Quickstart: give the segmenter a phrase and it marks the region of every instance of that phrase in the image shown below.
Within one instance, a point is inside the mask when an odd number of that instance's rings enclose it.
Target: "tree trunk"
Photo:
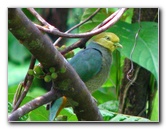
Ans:
[[[125,59],[124,70],[124,77],[122,81],[122,85],[121,85],[119,98],[120,98],[119,108],[119,112],[122,113],[132,115],[140,116],[144,117],[148,117],[147,114],[149,115],[150,114],[146,112],[146,109],[147,101],[149,101],[149,96],[151,96],[150,87],[149,85],[151,74],[149,71],[143,68],[137,64],[133,62],[133,71],[129,78],[131,79],[130,81],[127,77],[127,76],[129,69],[130,71],[131,65],[130,67],[131,62],[129,59]],[[143,8],[145,9],[141,9],[141,13],[140,18],[141,21],[153,21],[158,22],[158,9],[156,8]],[[137,22],[139,18],[140,9],[134,9],[134,11],[133,22]]]
[[[150,78],[151,73],[145,69],[141,67],[135,63],[133,63],[133,66],[134,70],[130,76],[131,81],[127,78],[128,70],[129,72],[131,65],[130,67],[131,62],[129,59],[125,59],[124,75],[125,75],[122,81],[122,84],[120,92],[120,103],[119,112],[122,113],[130,115],[141,116],[146,117],[146,104],[148,97],[148,90]]]

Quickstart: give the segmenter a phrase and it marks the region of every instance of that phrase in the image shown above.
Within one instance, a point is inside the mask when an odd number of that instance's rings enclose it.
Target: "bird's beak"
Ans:
[[[114,44],[116,48],[117,47],[123,48],[123,47],[120,43],[116,43]]]

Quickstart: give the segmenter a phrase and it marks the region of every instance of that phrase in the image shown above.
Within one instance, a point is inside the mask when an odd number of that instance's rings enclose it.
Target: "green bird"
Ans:
[[[119,44],[119,40],[118,36],[113,33],[108,32],[104,32],[94,37],[91,42],[87,45],[86,49],[83,50],[76,54],[69,62],[71,66],[72,66],[83,81],[91,93],[93,92],[103,85],[105,81],[106,81],[109,74],[111,64],[112,60],[112,53],[117,47],[121,47],[123,46]]]
[[[92,39],[85,49],[79,52],[70,60],[69,61],[70,64],[75,70],[87,87],[88,89],[91,93],[93,92],[103,85],[107,79],[110,71],[110,68],[112,60],[112,53],[116,48],[121,47],[122,49],[122,45],[118,43],[120,41],[118,36],[113,33],[109,32],[104,32],[100,34],[99,34],[96,36],[92,38]],[[51,119],[52,121],[54,117],[51,117]],[[58,111],[57,111],[58,113],[60,112]],[[57,117],[57,112],[56,115]]]

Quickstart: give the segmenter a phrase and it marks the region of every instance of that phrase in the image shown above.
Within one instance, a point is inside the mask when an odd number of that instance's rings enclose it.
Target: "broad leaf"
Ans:
[[[30,58],[30,52],[21,44],[19,42],[12,34],[9,30],[8,33],[8,56],[9,60],[14,62],[18,64],[23,64],[26,60]]]
[[[101,104],[108,101],[113,100],[117,100],[116,90],[115,87],[102,87],[97,90],[92,94],[95,99],[96,99],[98,104]]]
[[[151,118],[150,117],[151,121],[155,121],[155,122],[159,121],[159,93],[158,90],[154,98],[153,103],[152,109]]]
[[[8,93],[8,115],[12,112],[13,108],[13,103],[12,105],[14,97],[14,93]],[[18,119],[20,120],[18,121],[25,121],[30,117],[28,116],[30,115],[26,114],[24,115]],[[32,97],[27,96],[22,102],[21,105],[23,105],[29,101],[32,100]],[[10,91],[10,90],[9,89],[9,91]]]
[[[29,113],[30,121],[48,121],[49,115],[49,111],[47,111],[45,106],[40,106],[40,107],[34,110]]]
[[[140,65],[151,72],[155,77],[157,81],[158,79],[159,70],[158,65],[159,62],[158,57],[158,50],[159,46],[158,41],[158,24],[154,22],[141,22],[141,29],[138,23],[133,24],[129,24],[124,22],[119,22],[116,24],[111,28],[107,31],[111,31],[117,34],[120,38],[120,42],[123,46],[123,49],[119,49],[119,50],[122,54],[128,58],[132,57],[131,60]],[[139,28],[140,28],[140,31],[137,39],[135,39],[136,33],[137,33]],[[132,54],[131,52],[135,43],[136,46],[134,50]]]
[[[132,57],[131,61],[132,60],[146,69],[153,73],[157,81],[158,81],[158,54],[158,28],[158,24],[154,22],[141,22],[141,26],[137,23],[131,24],[127,24],[130,23],[131,22],[131,18],[133,14],[133,9],[130,9],[127,13],[127,10],[123,15],[120,21],[114,25],[108,30],[106,31],[110,31],[113,32],[119,36],[121,41],[120,43],[123,45],[123,49],[119,49],[119,50],[124,56],[128,58]],[[104,8],[99,11],[97,15],[80,27],[80,32],[84,32],[92,30],[93,28],[99,24],[112,13],[116,10],[117,10],[117,8],[109,9]],[[87,9],[86,9],[82,17],[82,21],[84,20],[92,14],[96,9],[95,8],[91,9],[89,8]],[[140,28],[140,31],[137,39],[135,39],[136,33],[137,33]],[[133,47],[136,42],[136,46],[133,53],[131,53]],[[124,22],[121,21],[127,21],[129,23]]]
[[[8,64],[8,86],[10,86],[16,84],[17,84],[22,81],[25,77],[26,73],[28,69],[29,64],[27,63],[21,65],[17,65],[9,61]]]
[[[103,117],[104,121],[119,122],[150,122],[150,120],[142,117],[132,116],[122,114],[114,113],[116,112],[111,112],[107,110],[101,109],[100,111]]]
[[[72,109],[73,108],[68,107],[70,108],[65,108],[61,110],[63,111],[61,111],[59,116],[57,117],[62,116],[66,116],[67,117],[67,121],[78,121],[78,120]]]
[[[101,109],[105,109],[109,111],[116,112],[118,112],[119,106],[119,101],[115,100],[111,100],[113,101],[108,101],[99,105],[98,107]]]

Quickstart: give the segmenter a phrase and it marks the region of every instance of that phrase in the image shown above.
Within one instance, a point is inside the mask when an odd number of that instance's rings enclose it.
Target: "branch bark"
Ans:
[[[44,95],[40,97],[38,97],[33,100],[29,102],[23,106],[19,108],[10,114],[8,118],[9,121],[17,121],[19,117],[20,117],[33,110],[43,105],[44,104],[48,103],[49,101],[53,101],[52,100],[57,98],[58,97],[54,95],[56,94],[55,90],[52,90],[50,91]]]
[[[89,32],[82,33],[78,34],[74,34],[66,33],[60,31],[56,28],[48,23],[47,24],[46,27],[44,26],[45,27],[35,24],[37,28],[38,27],[41,30],[45,32],[50,33],[56,35],[58,35],[62,37],[75,38],[83,38],[89,36],[87,37],[92,36],[93,36],[102,32],[103,32],[109,28],[113,25],[120,19],[123,14],[127,9],[128,8],[122,8],[118,10],[110,16],[99,25],[91,31]],[[46,25],[46,22],[44,22],[45,23]]]
[[[79,103],[75,106],[73,105],[74,112],[75,112],[79,120],[92,121],[97,121],[102,120],[102,117],[99,111],[95,102],[91,96],[90,92],[88,90],[85,85],[79,77],[75,71],[69,64],[52,44],[34,25],[24,14],[21,10],[22,9],[9,8],[8,13],[8,28],[12,33],[20,42],[20,43],[24,45],[43,66],[46,70],[47,69],[51,67],[55,67],[55,69],[60,69],[65,68],[66,72],[59,75],[56,81],[54,82],[55,84],[54,88],[58,89],[58,90],[72,102]],[[51,101],[53,100],[49,100],[47,101]],[[14,112],[13,114],[10,115],[14,115]]]
[[[120,93],[120,97],[119,112],[125,114],[139,116],[145,117],[146,115],[146,104],[148,96],[148,89],[150,76],[150,72],[146,70],[140,66],[135,63],[133,63],[135,71],[132,74],[130,78],[132,78],[131,81],[129,80],[128,79],[126,75],[127,75],[128,71],[129,71],[131,66],[130,65],[131,63],[129,59],[127,59],[125,60],[124,75],[125,75],[123,79],[121,88]]]

